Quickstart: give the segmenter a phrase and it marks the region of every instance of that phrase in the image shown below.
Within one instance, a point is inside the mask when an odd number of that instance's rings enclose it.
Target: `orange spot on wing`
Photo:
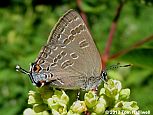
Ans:
[[[38,72],[42,69],[41,68],[38,64],[36,65],[35,65],[33,70],[36,72]]]

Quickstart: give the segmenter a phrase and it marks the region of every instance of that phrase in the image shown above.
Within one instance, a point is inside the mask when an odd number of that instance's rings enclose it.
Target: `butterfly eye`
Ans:
[[[41,67],[37,64],[33,66],[33,71],[35,72],[39,72],[41,68],[39,68]]]

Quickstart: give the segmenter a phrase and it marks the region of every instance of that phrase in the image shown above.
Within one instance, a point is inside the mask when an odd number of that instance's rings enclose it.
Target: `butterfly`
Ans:
[[[39,54],[34,63],[31,64],[29,72],[25,70],[18,65],[16,67],[17,71],[21,71],[23,73],[28,74],[33,84],[37,86],[37,87],[41,87],[49,83],[52,86],[65,89],[77,89],[82,88],[80,89],[88,90],[95,87],[100,84],[102,80],[105,80],[107,75],[106,72],[102,71],[102,64],[100,55],[98,51],[90,33],[82,18],[81,17],[75,10],[71,9],[72,10],[67,11],[59,20],[52,30],[48,38],[48,40],[46,44],[41,49]]]

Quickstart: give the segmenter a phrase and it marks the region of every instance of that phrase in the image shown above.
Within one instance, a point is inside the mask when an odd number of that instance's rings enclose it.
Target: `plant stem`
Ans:
[[[105,69],[108,58],[110,54],[110,50],[111,46],[114,36],[115,32],[116,32],[117,24],[118,21],[123,7],[125,2],[125,0],[121,0],[119,5],[116,11],[116,13],[111,26],[108,39],[106,45],[104,52],[102,56],[102,68]]]

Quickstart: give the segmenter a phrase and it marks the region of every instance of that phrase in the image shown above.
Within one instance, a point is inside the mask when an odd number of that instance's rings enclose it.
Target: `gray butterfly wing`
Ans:
[[[99,79],[100,81],[101,65],[101,59],[97,49],[89,32],[86,26],[81,17],[77,12],[73,10],[69,10],[64,16],[60,18],[58,22],[55,26],[50,35],[47,43],[42,49],[37,59],[36,58],[36,63],[40,65],[43,70],[42,70],[47,76],[47,81],[49,81],[52,85],[63,88],[67,89],[71,89],[78,88],[87,89],[91,88],[95,85],[98,85]]]

